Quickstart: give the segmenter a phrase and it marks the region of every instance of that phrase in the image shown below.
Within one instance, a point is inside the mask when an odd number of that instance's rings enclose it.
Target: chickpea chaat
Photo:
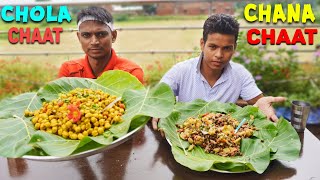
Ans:
[[[198,118],[188,118],[182,125],[177,125],[179,134],[182,139],[187,141],[191,144],[188,149],[189,151],[193,149],[195,145],[199,145],[200,147],[204,148],[205,152],[215,154],[226,157],[227,156],[237,156],[242,155],[240,151],[240,143],[242,138],[247,138],[252,136],[254,131],[258,129],[248,122],[253,122],[254,118],[253,116],[250,116],[250,120],[245,122],[235,134],[235,130],[240,122],[233,118],[229,114],[215,113],[207,113],[202,115]]]
[[[125,113],[125,105],[120,100],[116,101],[117,97],[99,90],[77,88],[67,93],[63,93],[59,94],[59,98],[48,102],[43,102],[42,106],[39,110],[33,111],[25,110],[25,117],[32,117],[31,121],[36,129],[61,136],[67,139],[80,140],[86,136],[97,136],[103,134],[105,130],[109,129],[112,124],[122,122],[121,116]],[[114,103],[112,107],[107,106],[111,103]]]

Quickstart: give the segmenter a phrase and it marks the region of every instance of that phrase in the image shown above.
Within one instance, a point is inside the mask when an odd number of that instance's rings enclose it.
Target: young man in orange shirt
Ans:
[[[77,18],[78,30],[77,35],[78,39],[81,44],[82,48],[85,53],[85,57],[80,59],[68,61],[63,63],[59,71],[59,77],[71,77],[96,78],[100,76],[104,72],[110,70],[122,70],[130,73],[136,77],[143,84],[143,71],[141,67],[135,63],[124,58],[118,57],[112,47],[112,43],[114,43],[117,37],[117,31],[113,27],[113,18],[111,14],[103,8],[97,7],[90,7],[82,10],[79,14]]]

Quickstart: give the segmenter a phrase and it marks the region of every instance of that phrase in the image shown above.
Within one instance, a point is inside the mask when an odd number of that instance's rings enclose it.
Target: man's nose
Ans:
[[[215,56],[218,58],[222,58],[223,56],[223,50],[221,48],[217,48],[219,49],[216,49]]]
[[[93,44],[99,44],[99,40],[94,34],[91,38],[91,39],[90,43]]]

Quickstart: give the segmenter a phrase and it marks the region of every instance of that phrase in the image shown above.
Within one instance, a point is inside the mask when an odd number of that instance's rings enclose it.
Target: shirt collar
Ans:
[[[229,75],[231,71],[232,67],[230,63],[230,60],[229,62],[225,67],[223,70],[223,72],[221,76],[215,84],[214,86],[218,85],[226,81],[227,81],[230,76]]]
[[[200,73],[200,68],[203,57],[203,52],[201,52],[200,56],[199,56],[196,68],[196,73],[200,74],[198,73]]]
[[[118,57],[117,56],[114,50],[115,49],[111,49],[111,57],[108,63],[103,72],[109,70],[113,70],[117,62]],[[101,75],[100,73],[99,77]]]

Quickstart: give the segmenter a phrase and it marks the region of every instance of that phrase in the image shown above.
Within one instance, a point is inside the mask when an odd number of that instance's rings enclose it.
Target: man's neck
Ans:
[[[108,57],[100,58],[99,59],[88,57],[88,60],[92,70],[94,76],[97,77],[101,74],[107,65],[110,61],[111,57],[111,53]]]
[[[207,81],[212,88],[214,85],[218,80],[221,77],[223,70],[213,70],[206,66],[203,66],[201,62],[200,71],[203,76]]]

